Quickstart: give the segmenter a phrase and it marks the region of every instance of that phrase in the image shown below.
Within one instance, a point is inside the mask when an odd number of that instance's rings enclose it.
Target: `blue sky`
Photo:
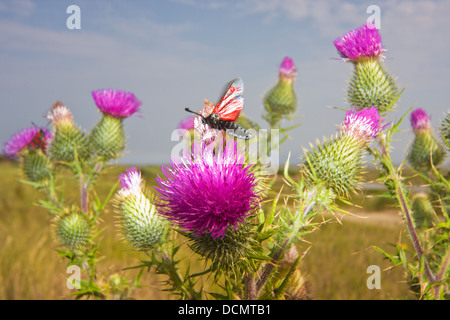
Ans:
[[[133,1],[101,0],[92,1],[32,0],[1,0],[0,5],[0,107],[2,111],[0,122],[0,143],[6,142],[13,133],[34,123],[46,125],[45,115],[57,98],[71,109],[77,123],[87,131],[93,127],[100,116],[90,94],[93,89],[110,88],[133,91],[142,102],[142,117],[132,117],[125,120],[128,141],[127,154],[118,162],[133,164],[160,164],[169,161],[171,150],[178,142],[170,140],[172,132],[186,115],[184,108],[200,109],[204,98],[215,101],[228,81],[240,76],[245,82],[245,100],[244,113],[264,127],[262,97],[277,81],[278,67],[285,55],[292,57],[299,71],[295,87],[299,101],[298,120],[301,125],[291,132],[291,138],[282,147],[280,163],[285,162],[288,152],[292,153],[294,164],[302,154],[301,147],[335,133],[338,125],[343,119],[343,112],[329,108],[333,106],[346,108],[345,91],[353,66],[340,60],[332,42],[337,37],[364,24],[370,15],[366,11],[369,5],[378,5],[381,11],[381,33],[386,51],[385,67],[398,79],[399,86],[406,89],[389,121],[395,121],[413,105],[425,109],[432,117],[432,122],[437,128],[444,113],[450,106],[450,26],[447,21],[450,8],[450,1],[384,1],[272,0],[206,1],[199,0]],[[394,158],[401,161],[413,135],[406,121],[395,145]],[[66,26],[67,6],[77,4],[81,11],[81,30],[69,30]]]

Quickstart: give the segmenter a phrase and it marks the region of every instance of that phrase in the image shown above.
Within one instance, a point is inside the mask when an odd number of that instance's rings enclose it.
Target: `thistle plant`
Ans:
[[[379,149],[368,149],[372,154],[379,165],[380,179],[385,185],[388,191],[388,195],[396,199],[403,214],[405,225],[414,248],[412,258],[408,260],[404,247],[398,244],[396,254],[392,255],[380,248],[375,248],[382,253],[395,265],[405,266],[408,272],[408,281],[419,285],[418,293],[420,298],[440,299],[448,295],[449,276],[447,271],[450,260],[450,251],[448,246],[449,224],[449,218],[444,205],[443,216],[443,222],[430,226],[426,240],[423,236],[423,228],[430,220],[432,209],[429,202],[423,198],[410,198],[411,192],[405,183],[402,168],[394,165],[390,155],[391,143],[395,134],[406,115],[392,125],[390,129],[380,136],[378,140]],[[385,50],[381,45],[381,38],[378,31],[374,26],[367,25],[350,32],[333,42],[341,57],[354,64],[354,73],[348,89],[348,100],[352,108],[357,104],[361,108],[377,107],[381,115],[385,116],[391,110],[401,94],[393,77],[389,75],[381,65],[380,58]],[[441,197],[448,189],[449,184],[436,167],[445,157],[444,150],[433,136],[431,130],[430,119],[424,110],[418,109],[411,113],[411,123],[415,136],[407,159],[410,164],[429,185],[432,192],[441,204],[445,199]]]
[[[264,177],[261,161],[251,161],[246,148],[233,139],[227,139],[223,131],[209,127],[204,120],[213,111],[214,103],[204,99],[203,108],[195,116],[182,120],[177,127],[197,137],[183,154],[163,166],[152,187],[147,189],[141,170],[131,166],[118,176],[117,183],[103,200],[98,197],[94,187],[108,162],[121,156],[126,146],[123,121],[138,112],[142,103],[133,93],[108,89],[92,91],[93,99],[100,112],[100,120],[90,132],[84,132],[75,122],[71,111],[58,100],[47,115],[54,131],[36,126],[22,130],[5,143],[3,153],[20,161],[28,184],[43,192],[47,198],[37,203],[48,210],[53,220],[52,229],[58,245],[57,253],[68,259],[69,265],[77,265],[85,272],[81,288],[73,294],[76,298],[89,297],[104,299],[110,294],[115,298],[127,298],[130,290],[139,285],[143,272],[151,271],[164,277],[164,289],[183,299],[304,299],[310,297],[307,280],[300,268],[301,259],[309,251],[299,252],[299,242],[327,221],[316,218],[322,214],[348,213],[339,206],[340,201],[351,204],[351,196],[360,189],[366,152],[372,155],[389,197],[397,201],[414,250],[409,252],[399,243],[394,254],[377,247],[394,265],[406,267],[408,282],[421,299],[443,299],[449,296],[450,278],[449,274],[450,256],[449,242],[450,222],[448,207],[450,183],[440,167],[450,146],[450,112],[443,120],[441,126],[442,143],[433,136],[430,118],[424,110],[416,109],[410,114],[414,137],[405,162],[395,167],[390,155],[392,141],[407,113],[388,127],[385,118],[397,102],[401,93],[395,80],[382,65],[384,50],[379,32],[373,25],[367,24],[335,40],[334,44],[342,59],[353,64],[353,74],[347,92],[349,105],[335,135],[303,149],[304,155],[299,161],[300,169],[293,178],[290,169],[290,157],[286,162],[283,174],[283,188],[275,192],[273,186],[278,177]],[[105,280],[97,272],[99,226],[102,214],[111,199],[116,217],[116,228],[130,249],[145,257],[140,264],[126,268],[139,270],[130,289],[127,278],[114,273]],[[277,84],[264,95],[265,119],[269,128],[280,130],[285,136],[271,149],[278,148],[286,140],[288,128],[281,128],[282,120],[292,120],[297,107],[297,99],[294,87],[297,71],[292,59],[287,57],[280,64]],[[427,188],[425,194],[414,194],[402,168],[408,162],[415,174],[423,180]],[[78,203],[64,198],[61,183],[68,174],[72,175],[79,191]],[[241,126],[259,128],[257,124],[241,115]]]
[[[56,250],[60,256],[67,258],[69,266],[77,264],[84,272],[85,279],[81,279],[81,287],[73,294],[76,298],[89,297],[104,299],[110,292],[125,299],[126,293],[119,290],[129,290],[129,286],[118,289],[115,281],[101,282],[97,274],[98,236],[102,232],[98,229],[101,215],[105,209],[116,185],[105,199],[101,201],[93,187],[108,161],[119,156],[125,145],[122,120],[136,112],[141,103],[130,93],[113,90],[100,90],[93,93],[94,99],[103,114],[99,123],[89,134],[85,134],[75,123],[72,113],[62,102],[58,101],[53,105],[47,117],[53,127],[52,131],[44,127],[33,126],[22,130],[5,143],[3,150],[4,154],[21,162],[26,180],[21,181],[46,194],[46,198],[37,202],[38,205],[48,210],[52,220],[52,230],[57,246]],[[63,182],[75,182],[79,190],[79,199],[78,203],[64,197]],[[71,180],[66,178],[71,175],[75,178]]]

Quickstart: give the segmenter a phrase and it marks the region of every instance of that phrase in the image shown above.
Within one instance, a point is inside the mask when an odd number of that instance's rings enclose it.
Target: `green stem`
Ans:
[[[298,212],[293,224],[290,229],[290,231],[283,241],[281,245],[279,245],[278,249],[273,255],[270,263],[266,264],[265,268],[262,273],[256,285],[256,296],[258,296],[260,292],[269,278],[274,269],[276,265],[281,259],[285,252],[290,246],[296,237],[300,229],[304,227],[304,220],[309,212],[311,211],[315,204],[313,199],[315,196],[315,191],[310,192],[308,199],[305,199],[306,204],[303,205],[303,210]]]
[[[383,163],[387,169],[390,177],[395,185],[395,191],[397,200],[400,205],[401,209],[406,221],[406,225],[408,230],[415,250],[419,260],[419,262],[424,254],[424,252],[421,246],[419,238],[412,219],[411,211],[407,202],[404,192],[404,188],[396,169],[393,164],[391,159],[387,152],[386,147],[384,143],[380,141],[380,145],[382,152],[382,159]],[[435,277],[432,272],[425,256],[424,257],[424,262],[425,274],[428,280],[432,282],[435,282]]]
[[[181,277],[171,259],[166,253],[162,251],[162,257],[164,261],[159,267],[163,267],[165,272],[170,278],[175,285],[176,288],[180,288],[180,289],[186,297],[190,300],[197,300],[201,298],[194,290],[188,287],[186,287],[182,277]]]

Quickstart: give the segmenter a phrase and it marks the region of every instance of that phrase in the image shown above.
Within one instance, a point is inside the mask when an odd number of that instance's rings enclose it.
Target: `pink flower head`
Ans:
[[[296,74],[296,68],[292,58],[288,57],[285,57],[282,62],[279,69],[280,75],[280,77],[289,78],[294,78]]]
[[[194,129],[194,117],[190,116],[189,116],[184,119],[182,119],[179,123],[177,127],[177,129],[181,129],[188,130]]]
[[[102,112],[113,116],[117,118],[125,118],[130,116],[137,112],[139,108],[142,104],[133,93],[129,92],[111,89],[101,89],[96,91],[92,91],[92,95],[95,102],[98,107]]]
[[[425,131],[429,131],[431,128],[431,117],[428,116],[425,110],[421,109],[422,108],[418,108],[412,112],[411,115],[410,121],[414,132]]]
[[[59,101],[57,101],[53,106],[50,112],[48,113],[47,118],[49,120],[56,126],[67,125],[73,125],[73,116],[69,109]]]
[[[385,127],[382,124],[382,120],[378,112],[378,110],[375,106],[368,108],[364,108],[359,111],[353,110],[347,111],[345,116],[345,120],[341,126],[341,130],[344,134],[352,136],[364,143],[368,143],[374,139],[382,130]]]
[[[45,134],[39,139],[44,139],[46,145],[52,136],[48,129],[44,127],[33,126],[33,127],[26,128],[11,136],[10,140],[4,144],[3,153],[9,157],[13,158],[17,157],[22,150],[30,145],[38,134],[42,132]],[[35,146],[34,149],[39,146]]]
[[[121,183],[121,189],[119,192],[120,195],[125,197],[131,194],[137,195],[135,194],[141,193],[141,186],[142,182],[141,171],[136,169],[135,167],[130,167],[123,173],[119,175],[119,179]]]
[[[214,148],[201,141],[194,141],[192,154],[183,156],[183,161],[176,163],[172,162],[170,166],[162,167],[162,171],[165,177],[157,177],[156,181],[159,187],[155,187],[160,194],[159,201],[155,204],[159,209],[159,213],[166,217],[186,231],[196,236],[207,234],[214,238],[222,237],[229,227],[237,227],[250,214],[255,210],[259,200],[256,189],[257,185],[256,177],[251,171],[251,165],[244,165],[244,156],[237,146],[237,142],[228,143],[225,147],[221,144],[216,152]]]
[[[382,40],[378,30],[376,29],[374,24],[368,23],[367,24],[359,28],[349,32],[342,37],[335,40],[334,44],[342,58],[353,61],[357,61],[363,58],[379,58],[385,50],[382,47]]]

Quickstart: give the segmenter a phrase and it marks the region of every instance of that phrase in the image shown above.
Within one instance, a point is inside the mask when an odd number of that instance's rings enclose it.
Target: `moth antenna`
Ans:
[[[195,114],[203,118],[204,120],[205,118],[205,117],[198,113],[193,111],[188,108],[185,108],[185,111]]]

